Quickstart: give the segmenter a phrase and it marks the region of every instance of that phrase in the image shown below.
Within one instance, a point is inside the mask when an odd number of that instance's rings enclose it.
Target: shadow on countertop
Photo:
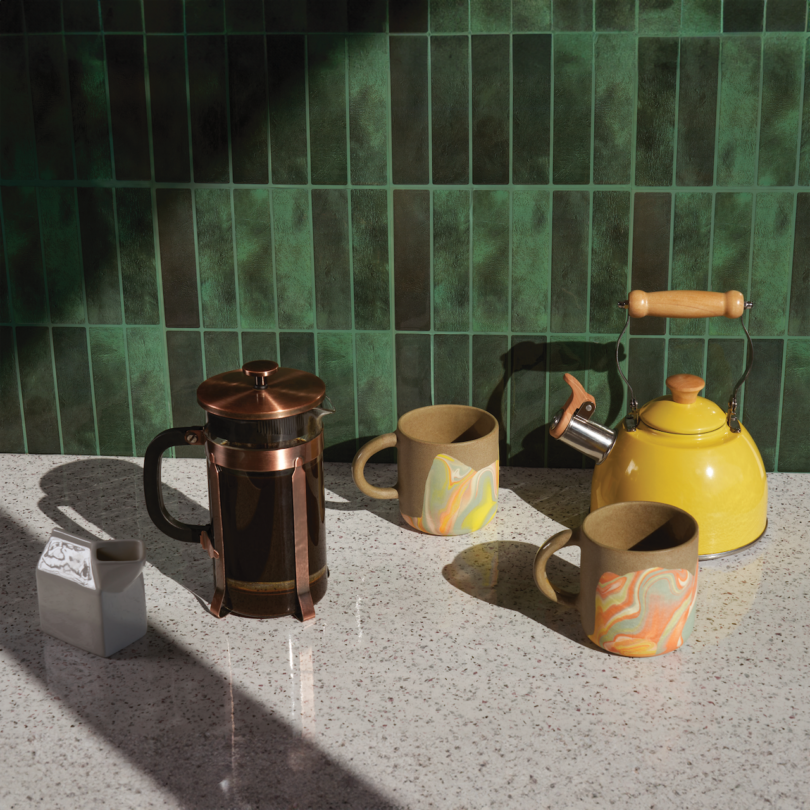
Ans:
[[[175,806],[199,810],[217,810],[238,807],[303,807],[395,810],[395,806],[372,786],[337,762],[232,679],[225,678],[151,622],[144,637],[110,658],[99,658],[40,632],[34,571],[45,540],[0,510],[4,557],[2,580],[5,608],[0,617],[0,637],[4,653],[34,678],[79,721],[172,797]],[[140,466],[123,460],[90,458],[62,465],[42,477],[42,512],[67,531],[93,536],[81,522],[87,521],[113,536],[122,536],[121,527],[147,541],[149,561],[173,578],[182,573],[181,584],[211,589],[210,561],[196,549],[160,536],[147,517],[142,501]],[[203,519],[205,511],[176,491],[165,486],[167,505],[182,519]],[[201,556],[203,564],[199,571],[189,559]],[[217,619],[201,617],[216,632]],[[105,778],[98,770],[90,789]]]
[[[539,548],[535,544],[513,541],[494,541],[469,547],[460,552],[452,562],[444,567],[442,574],[447,581],[462,592],[493,605],[517,612],[561,635],[595,652],[602,652],[586,638],[577,609],[553,603],[541,594],[533,579],[534,560]],[[553,555],[547,566],[548,576],[556,588],[577,593],[579,587],[579,568],[559,557]]]

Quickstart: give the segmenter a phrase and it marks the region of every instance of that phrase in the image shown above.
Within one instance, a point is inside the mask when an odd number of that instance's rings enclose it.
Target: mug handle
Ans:
[[[180,541],[200,544],[202,532],[212,533],[210,524],[205,526],[185,524],[171,516],[165,509],[161,485],[161,465],[163,453],[171,447],[193,444],[201,447],[204,441],[201,426],[187,428],[172,428],[164,431],[156,436],[149,445],[145,454],[143,471],[144,493],[148,514],[158,529],[168,536]]]
[[[572,530],[567,529],[549,538],[538,551],[534,563],[534,575],[537,586],[546,597],[555,602],[571,606],[576,606],[579,595],[564,591],[558,591],[551,585],[546,572],[546,566],[552,555],[564,547],[571,545],[580,546],[579,538]]]
[[[363,494],[376,499],[395,499],[399,497],[398,490],[394,487],[377,487],[368,483],[364,475],[364,468],[369,458],[378,452],[397,445],[397,437],[395,433],[388,433],[372,439],[357,451],[352,463],[352,471],[354,482]]]

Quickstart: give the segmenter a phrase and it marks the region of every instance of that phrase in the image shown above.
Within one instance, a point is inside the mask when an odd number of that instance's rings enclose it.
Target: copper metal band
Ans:
[[[233,587],[251,593],[278,593],[288,591],[296,590],[296,580],[291,580],[271,582],[252,582],[236,580],[228,578],[227,581],[229,587]],[[322,568],[309,576],[309,582],[310,586],[327,573],[327,565]]]
[[[220,481],[219,470],[212,454],[209,450],[208,456],[209,472],[213,479],[210,489],[211,512],[214,550],[218,553],[214,560],[215,579],[215,592],[211,604],[211,613],[218,618],[221,618],[221,612],[226,590],[226,578],[224,552],[223,531],[221,508]]]
[[[310,590],[307,519],[306,498],[306,474],[303,469],[303,464],[301,458],[295,458],[295,469],[292,476],[293,508],[295,544],[295,558],[296,588],[303,622],[315,618],[314,604]]]
[[[206,444],[207,449],[215,464],[222,467],[248,472],[274,472],[293,468],[298,458],[304,466],[323,454],[323,434],[321,433],[313,439],[305,443],[291,447],[278,449],[243,449],[214,443],[209,440]]]

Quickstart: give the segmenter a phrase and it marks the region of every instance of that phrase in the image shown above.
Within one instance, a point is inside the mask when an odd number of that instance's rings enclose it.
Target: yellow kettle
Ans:
[[[649,293],[638,290],[618,305],[627,310],[627,320],[617,343],[617,351],[631,317],[657,316],[678,318],[720,316],[739,318],[748,339],[748,360],[745,373],[733,389],[727,411],[697,394],[706,386],[701,377],[678,373],[665,380],[671,395],[659,397],[639,408],[630,386],[619,365],[619,371],[630,392],[630,410],[616,432],[590,421],[595,411],[595,400],[572,375],[564,375],[573,392],[564,407],[551,422],[550,434],[596,461],[592,484],[591,511],[611,503],[630,501],[657,501],[680,507],[694,516],[699,524],[699,553],[702,560],[734,553],[757,541],[767,529],[767,480],[762,458],[753,439],[737,417],[737,393],[750,372],[753,359],[753,344],[743,321],[745,311],[753,306],[739,292],[669,291]]]

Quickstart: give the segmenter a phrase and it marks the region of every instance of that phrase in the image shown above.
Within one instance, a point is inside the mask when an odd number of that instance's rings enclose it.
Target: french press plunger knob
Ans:
[[[245,375],[253,378],[255,388],[259,389],[263,389],[267,387],[270,377],[276,372],[279,367],[277,363],[273,361],[258,360],[246,363],[242,366],[242,370]]]

